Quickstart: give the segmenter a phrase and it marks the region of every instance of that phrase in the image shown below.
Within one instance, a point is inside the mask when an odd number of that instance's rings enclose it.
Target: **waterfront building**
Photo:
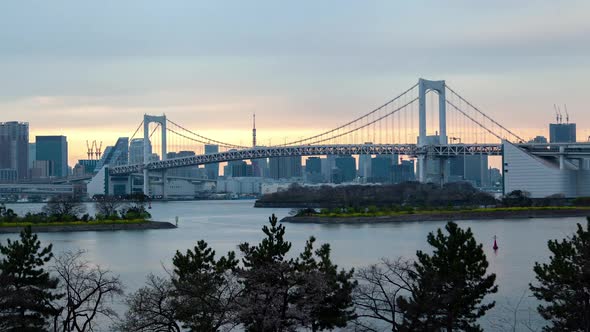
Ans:
[[[550,143],[571,143],[576,142],[576,123],[555,123],[550,125]]]
[[[37,179],[48,178],[55,175],[55,161],[51,160],[33,160],[33,166],[31,169],[31,179]]]
[[[28,158],[29,154],[28,150],[29,146],[29,124],[25,122],[12,121],[0,123],[0,169],[12,169],[16,171],[18,180],[27,178],[29,165]]]
[[[36,160],[36,143],[29,143],[28,148],[28,167],[29,169],[33,168],[33,161]]]
[[[144,138],[135,138],[130,141],[129,146],[129,164],[141,164],[145,161],[143,159],[144,151]],[[152,155],[152,146],[150,141],[148,139],[148,155]]]
[[[62,135],[57,136],[36,136],[36,161],[49,161],[53,164],[49,172],[49,176],[61,177],[65,177],[69,175],[68,164],[68,148],[67,137]]]
[[[16,169],[9,168],[7,169],[0,169],[0,183],[16,183],[18,179],[18,174]]]
[[[205,169],[207,176],[208,179],[217,179],[219,176],[219,163],[211,163],[205,165]],[[218,145],[206,144],[204,147],[205,154],[208,154],[219,153],[219,147]]]

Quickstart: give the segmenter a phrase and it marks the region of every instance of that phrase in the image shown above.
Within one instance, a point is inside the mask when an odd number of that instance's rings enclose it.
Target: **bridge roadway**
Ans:
[[[357,144],[323,145],[282,146],[270,147],[261,147],[185,157],[168,159],[150,162],[146,165],[142,164],[122,165],[109,168],[109,175],[121,175],[141,172],[145,167],[151,171],[160,171],[168,169],[214,163],[275,157],[300,156],[343,155],[357,155],[366,154],[370,155],[395,154],[415,157],[424,156],[440,158],[464,155],[483,154],[494,156],[502,156],[502,144],[498,143],[490,144],[463,144],[431,145],[419,146],[415,144]],[[527,150],[536,155],[556,157],[563,154],[569,158],[577,158],[590,157],[590,143],[569,143],[567,144],[517,144],[518,146]]]

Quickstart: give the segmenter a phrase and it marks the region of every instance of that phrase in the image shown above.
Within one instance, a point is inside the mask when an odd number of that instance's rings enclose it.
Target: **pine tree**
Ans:
[[[192,331],[217,331],[223,327],[235,324],[235,306],[240,287],[233,272],[236,270],[238,262],[233,251],[228,253],[227,257],[223,256],[216,260],[214,251],[202,240],[197,243],[193,250],[187,250],[186,255],[177,251],[173,259],[174,269],[172,279],[174,300],[173,304],[175,308],[177,319],[183,323],[183,327]]]
[[[338,266],[332,263],[330,255],[331,250],[329,244],[324,244],[318,249],[314,251],[313,246],[316,238],[312,237],[306,243],[305,249],[300,255],[299,260],[296,264],[296,270],[300,277],[299,281],[300,285],[296,297],[296,304],[301,314],[301,321],[302,325],[309,328],[313,331],[331,330],[337,327],[345,327],[349,321],[355,318],[353,304],[352,293],[357,284],[353,279],[354,271],[338,270]]]
[[[547,303],[538,306],[538,310],[542,317],[551,322],[551,325],[544,328],[545,331],[579,331],[590,332],[590,218],[589,216],[586,230],[578,223],[576,233],[570,238],[562,241],[552,240],[548,241],[548,247],[552,254],[548,264],[535,263],[534,270],[536,275],[537,285],[530,284],[530,288],[536,298]]]
[[[486,275],[488,263],[481,244],[476,243],[470,228],[465,231],[460,228],[453,222],[449,222],[446,226],[447,236],[439,229],[436,234],[430,233],[427,238],[427,242],[435,248],[431,256],[421,251],[417,252],[418,261],[414,263],[415,272],[409,276],[414,285],[410,298],[400,297],[398,304],[404,313],[404,319],[401,330],[414,331],[482,331],[481,327],[476,323],[477,319],[494,306],[494,302],[482,304],[484,297],[488,294],[497,292],[497,286],[494,285],[496,276],[492,274]]]
[[[3,257],[0,261],[0,331],[41,331],[46,330],[48,318],[58,313],[51,303],[62,296],[55,293],[58,284],[58,279],[52,278],[48,272],[42,267],[52,259],[52,245],[42,248],[36,234],[33,234],[30,227],[26,227],[20,234],[20,241],[12,241],[8,239],[6,245],[0,244],[0,253]]]
[[[293,300],[293,292],[297,284],[297,279],[294,273],[295,261],[286,257],[291,247],[291,243],[284,240],[285,228],[273,214],[269,219],[270,227],[266,225],[262,229],[266,237],[256,246],[252,246],[247,243],[240,244],[239,248],[242,253],[244,267],[239,274],[243,281],[244,289],[240,301],[240,320],[247,330],[258,332],[292,330],[297,325],[298,315],[291,304]]]

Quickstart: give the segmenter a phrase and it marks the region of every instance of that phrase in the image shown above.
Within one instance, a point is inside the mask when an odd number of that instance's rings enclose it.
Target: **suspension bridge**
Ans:
[[[420,182],[433,181],[428,173],[434,164],[437,173],[434,180],[443,183],[447,172],[444,161],[457,156],[480,154],[502,157],[507,143],[540,158],[554,158],[559,161],[560,169],[583,167],[583,162],[569,162],[573,159],[582,159],[590,157],[590,143],[562,144],[529,144],[520,136],[495,120],[458,93],[445,82],[420,79],[417,83],[382,105],[334,128],[309,137],[270,146],[256,146],[255,138],[252,146],[246,146],[204,136],[177,123],[163,115],[159,116],[146,115],[131,138],[139,138],[143,129],[143,162],[108,167],[108,176],[117,176],[142,173],[144,180],[144,194],[149,192],[150,173],[159,172],[164,180],[168,169],[240,160],[292,156],[347,155],[373,155],[388,154],[405,155],[417,159],[417,177]],[[169,151],[195,151],[196,155],[178,158],[166,158]],[[204,145],[218,145],[218,153],[204,153]],[[159,151],[161,160],[150,159],[150,146],[153,151]]]

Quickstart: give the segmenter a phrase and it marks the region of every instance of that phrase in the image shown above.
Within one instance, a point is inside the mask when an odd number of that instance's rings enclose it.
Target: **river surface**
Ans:
[[[237,244],[244,242],[257,243],[263,236],[261,229],[273,212],[279,219],[289,214],[290,209],[279,209],[253,208],[254,200],[222,201],[154,202],[150,211],[153,220],[175,222],[175,216],[179,218],[178,229],[162,230],[44,233],[38,234],[44,244],[53,243],[55,253],[67,250],[83,249],[87,251],[87,259],[120,275],[128,293],[143,285],[147,273],[163,274],[163,267],[170,267],[171,259],[177,250],[183,251],[194,246],[198,240],[204,239],[221,255],[230,250],[237,251]],[[497,306],[481,321],[486,330],[512,330],[515,311],[518,325],[516,330],[525,330],[525,323],[538,327],[540,323],[535,308],[537,304],[530,296],[527,285],[535,279],[532,269],[536,261],[546,261],[550,255],[547,246],[548,239],[561,239],[574,233],[576,229],[576,223],[585,223],[585,218],[549,218],[545,219],[528,219],[473,221],[458,221],[460,227],[471,227],[478,242],[483,243],[485,252],[490,264],[489,271],[497,274],[498,293],[485,299],[496,300]],[[286,238],[293,243],[292,252],[297,255],[302,249],[306,239],[313,235],[321,243],[330,243],[333,259],[340,267],[357,268],[374,263],[383,257],[394,259],[398,257],[415,258],[416,250],[430,251],[425,239],[428,233],[445,226],[445,222],[430,221],[351,225],[299,224],[286,224]],[[43,204],[13,204],[7,206],[19,214],[29,211],[39,211]],[[0,242],[4,243],[7,238],[18,238],[17,234],[0,234]],[[494,234],[498,239],[499,249],[495,254],[492,248]],[[88,212],[93,213],[92,205],[88,204]]]

